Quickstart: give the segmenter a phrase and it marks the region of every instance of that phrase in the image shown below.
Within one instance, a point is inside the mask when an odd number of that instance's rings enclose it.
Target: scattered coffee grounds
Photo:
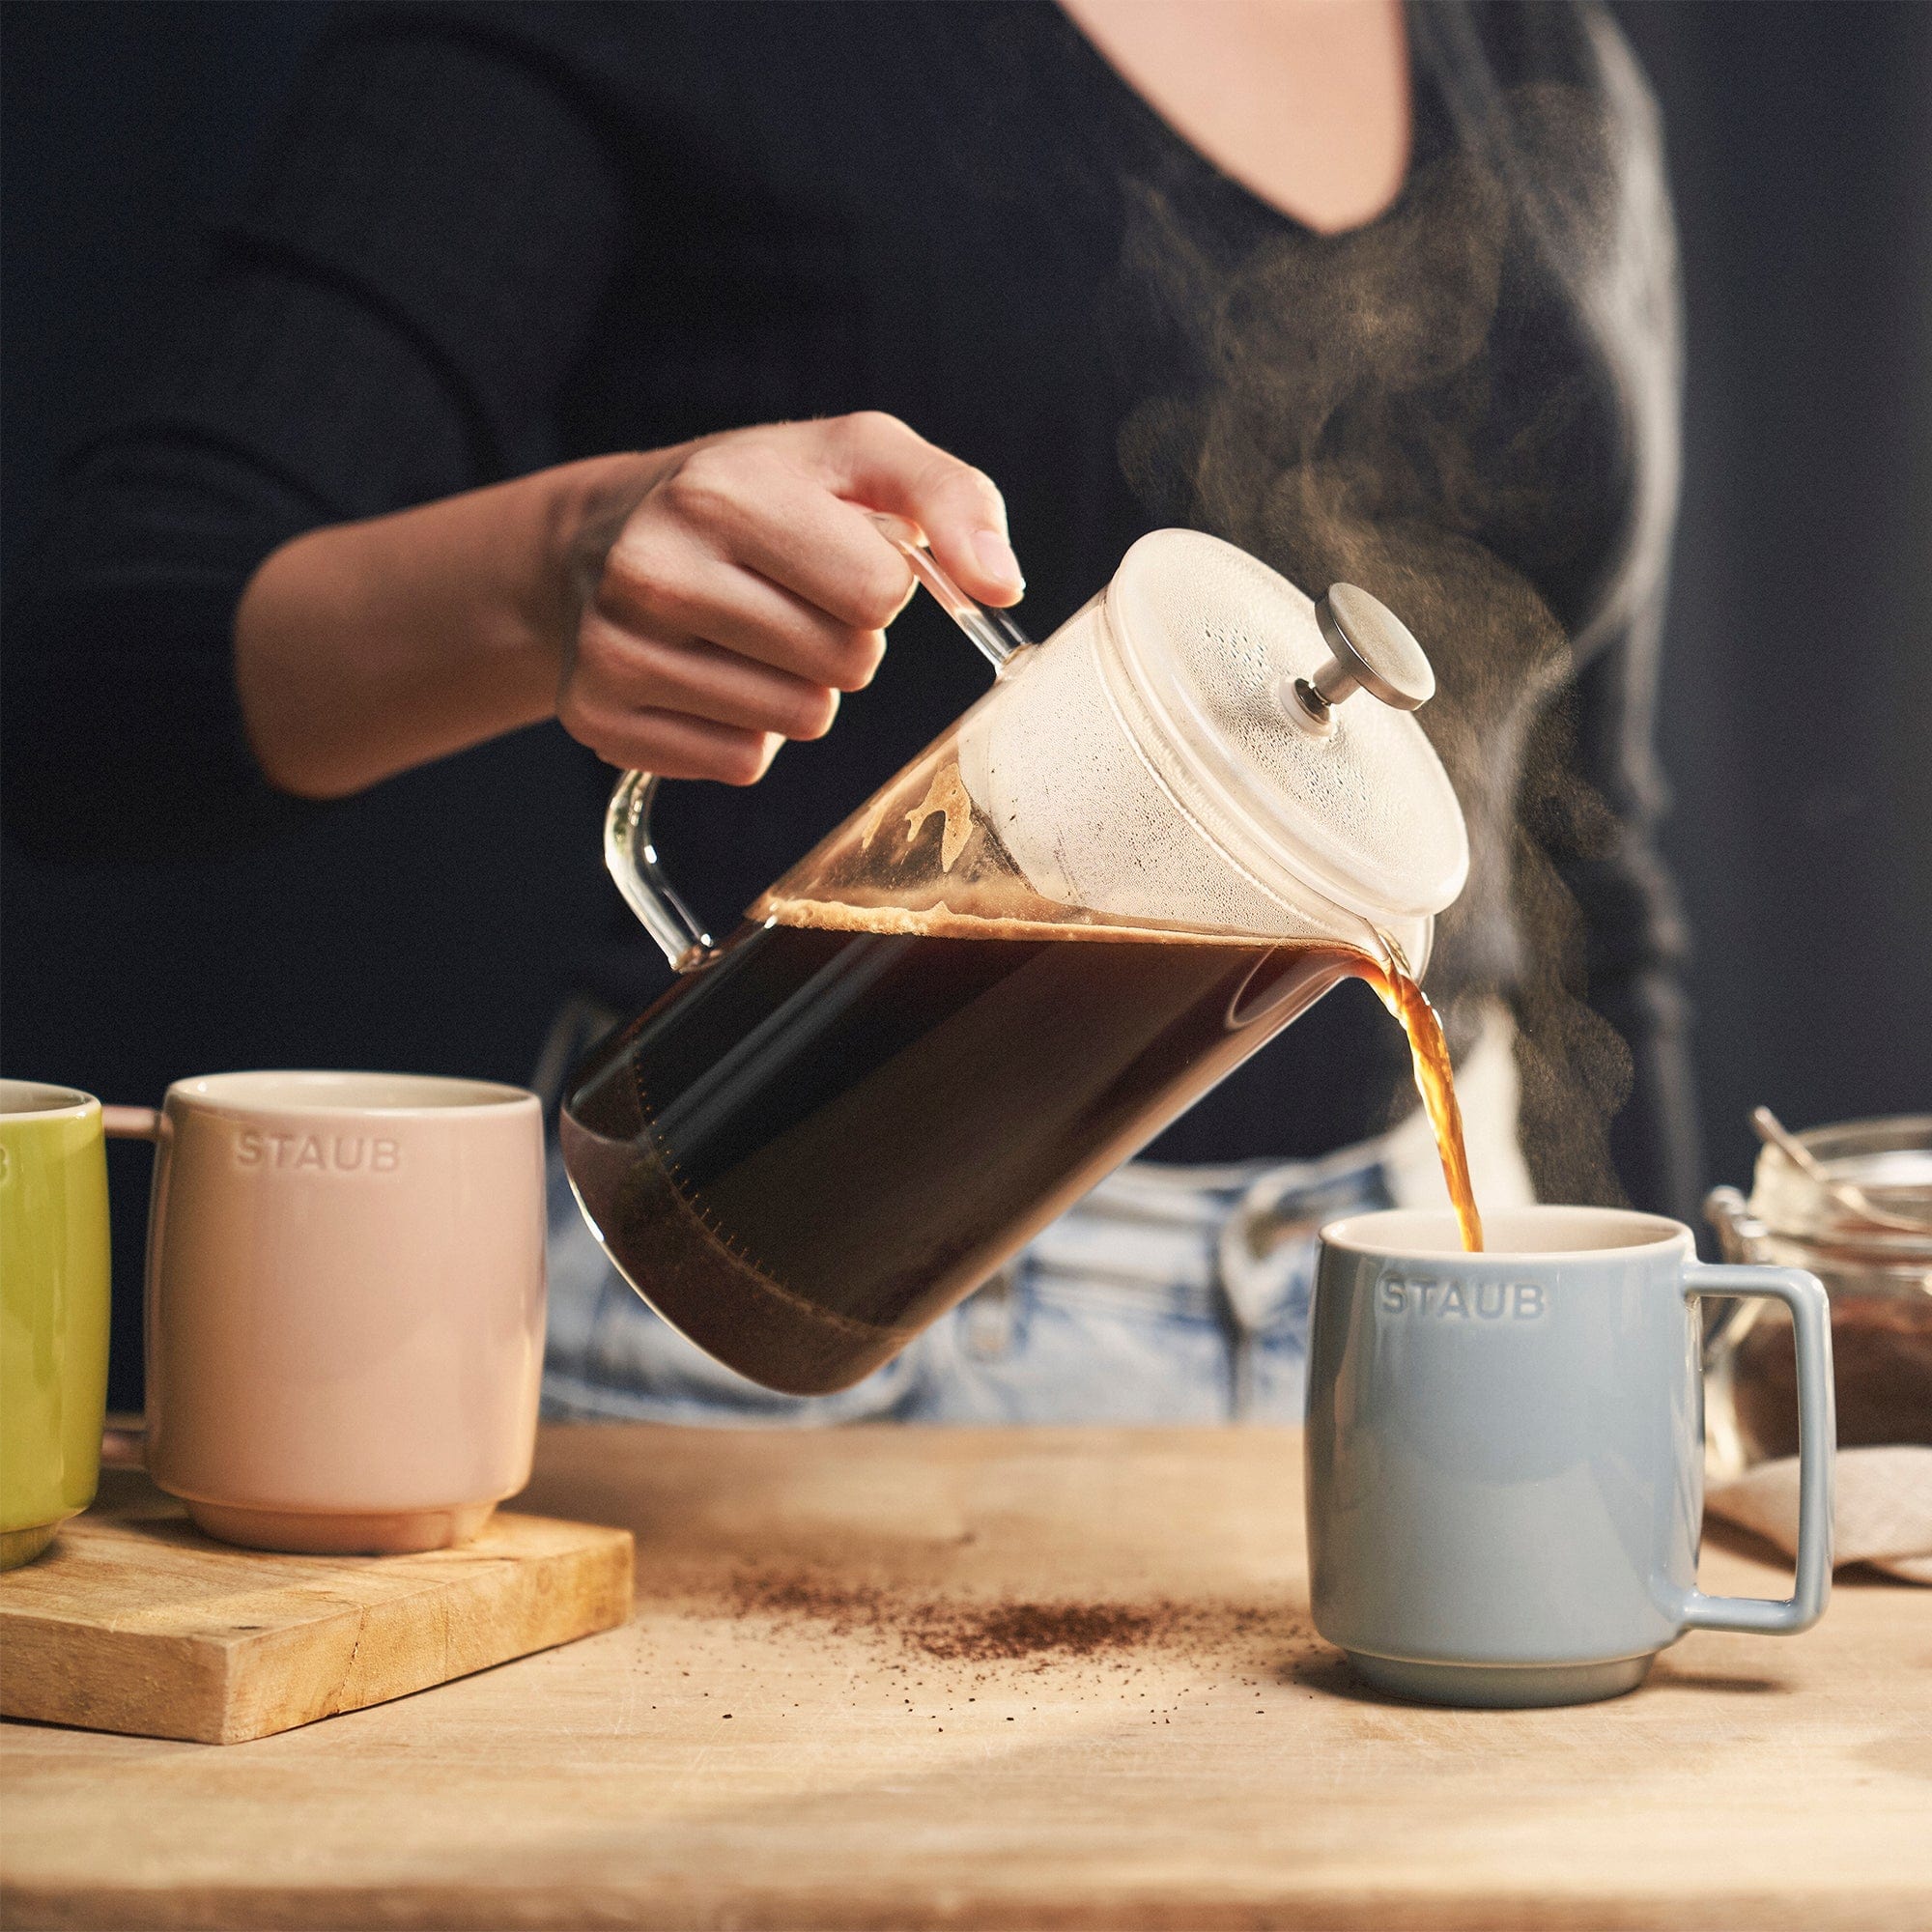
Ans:
[[[917,1624],[908,1634],[917,1647],[935,1659],[978,1662],[1024,1659],[1056,1652],[1080,1659],[1130,1647],[1153,1638],[1161,1621],[1158,1611],[1113,1605],[1021,1602],[985,1605],[928,1606],[929,1620]]]
[[[704,1632],[702,1653],[737,1686],[753,1685],[761,1703],[752,1721],[773,1725],[833,1706],[882,1713],[944,1735],[956,1728],[1008,1739],[1041,1714],[1089,1705],[1138,1726],[1184,1726],[1227,1710],[1265,1717],[1283,1691],[1301,1686],[1310,1667],[1328,1668],[1306,1614],[1283,1600],[1177,1599],[1153,1594],[1045,1599],[940,1579],[856,1581],[834,1567],[748,1565],[726,1576],[699,1568],[660,1578]],[[720,1698],[742,1716],[746,1706],[720,1685]]]
[[[1181,1647],[1204,1653],[1266,1629],[1282,1613],[1253,1606],[1151,1599],[1132,1602],[1015,1600],[929,1595],[853,1583],[805,1573],[747,1572],[733,1580],[732,1606],[741,1614],[761,1614],[786,1624],[817,1624],[836,1636],[860,1633],[937,1661],[978,1662],[1081,1660],[1119,1656],[1138,1649]]]

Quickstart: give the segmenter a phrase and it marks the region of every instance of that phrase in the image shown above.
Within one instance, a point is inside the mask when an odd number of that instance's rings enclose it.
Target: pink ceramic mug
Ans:
[[[210,1535],[254,1547],[295,1551],[381,1553],[442,1548],[475,1535],[498,1502],[526,1484],[534,1443],[545,1317],[543,1142],[539,1102],[524,1090],[480,1081],[369,1073],[249,1072],[200,1077],[173,1084],[160,1110],[107,1109],[109,1130],[146,1132],[158,1143],[148,1240],[146,1466]]]

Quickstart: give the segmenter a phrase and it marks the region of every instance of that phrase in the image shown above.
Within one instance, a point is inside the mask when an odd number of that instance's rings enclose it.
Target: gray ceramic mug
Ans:
[[[1521,1707],[1588,1701],[1635,1688],[1657,1653],[1693,1628],[1795,1634],[1817,1622],[1830,1593],[1834,1431],[1828,1299],[1816,1277],[1795,1268],[1698,1264],[1689,1229],[1667,1219],[1621,1210],[1541,1206],[1486,1216],[1489,1251],[1463,1253],[1448,1212],[1394,1210],[1345,1218],[1322,1231],[1310,1348],[1306,1470],[1313,1615],[1317,1628],[1373,1686],[1435,1702]],[[1704,1488],[1698,1296],[1769,1295],[1790,1308],[1797,1339],[1802,1508],[1794,1594],[1788,1601],[1706,1597],[1695,1586]]]

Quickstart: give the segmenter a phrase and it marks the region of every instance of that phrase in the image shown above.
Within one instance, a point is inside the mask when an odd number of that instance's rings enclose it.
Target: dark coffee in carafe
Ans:
[[[768,1386],[801,1394],[837,1391],[869,1374],[1057,1214],[1350,970],[1343,949],[1030,927],[933,917],[922,931],[868,931],[848,909],[823,907],[823,924],[747,925],[700,978],[679,981],[654,1008],[602,1044],[581,1072],[562,1121],[563,1146],[581,1202],[623,1273],[668,1319],[712,1354]]]

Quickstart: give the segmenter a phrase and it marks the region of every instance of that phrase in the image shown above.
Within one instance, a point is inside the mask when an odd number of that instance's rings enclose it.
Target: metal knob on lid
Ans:
[[[1310,678],[1297,678],[1293,685],[1293,696],[1308,723],[1322,731],[1333,727],[1332,709],[1358,690],[1365,690],[1395,710],[1415,711],[1435,695],[1435,681],[1425,653],[1406,626],[1380,602],[1355,585],[1336,582],[1315,605],[1316,619],[1331,656]]]

